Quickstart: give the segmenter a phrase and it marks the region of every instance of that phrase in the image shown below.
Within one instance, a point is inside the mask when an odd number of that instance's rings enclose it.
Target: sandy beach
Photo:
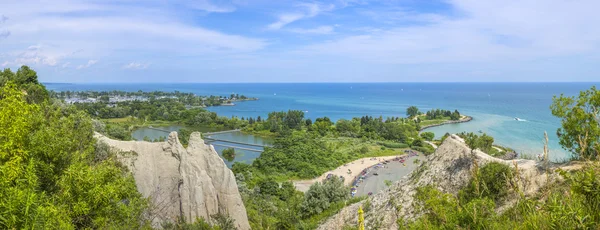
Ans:
[[[387,160],[391,160],[397,157],[407,155],[405,154],[395,156],[377,157],[373,161],[373,157],[362,158],[351,162],[341,166],[333,170],[327,172],[323,174],[317,178],[309,180],[294,181],[294,184],[297,190],[304,192],[306,192],[313,183],[324,180],[328,174],[332,174],[338,176],[343,176],[345,185],[350,186],[354,178],[360,174],[362,170]],[[351,169],[351,174],[348,174],[348,169]]]

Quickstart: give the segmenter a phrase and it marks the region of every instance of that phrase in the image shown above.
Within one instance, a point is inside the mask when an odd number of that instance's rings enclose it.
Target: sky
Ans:
[[[23,64],[34,68],[42,82],[117,83],[154,82],[158,83],[205,82],[507,82],[600,81],[600,0],[382,0],[378,1],[360,0],[305,1],[269,0],[0,0],[0,68],[16,69]]]

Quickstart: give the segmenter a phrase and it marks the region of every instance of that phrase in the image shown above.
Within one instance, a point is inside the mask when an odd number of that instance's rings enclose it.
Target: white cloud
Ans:
[[[299,49],[296,54],[308,54],[331,55],[339,57],[348,57],[382,63],[402,63],[409,64],[438,63],[495,62],[500,61],[515,62],[519,60],[533,60],[546,57],[563,57],[567,55],[594,54],[600,51],[600,30],[593,29],[600,23],[600,15],[594,10],[600,8],[600,2],[595,0],[579,1],[551,0],[541,4],[535,0],[518,1],[508,4],[502,0],[485,1],[453,0],[449,2],[459,14],[454,17],[414,12],[408,14],[404,11],[398,13],[397,18],[387,16],[386,20],[396,20],[397,26],[356,32],[337,39],[313,44]],[[426,23],[404,23],[415,20]]]
[[[4,65],[7,66],[35,65],[39,65],[54,66],[58,64],[63,55],[55,53],[51,50],[47,50],[42,47],[42,45],[33,45],[24,50],[6,53],[4,56],[13,59],[11,60],[5,60]]]
[[[69,67],[71,63],[69,62],[65,62],[62,66],[62,68],[68,68]]]
[[[303,3],[295,5],[300,8],[301,8],[301,12],[289,13],[285,13],[278,16],[278,20],[273,23],[268,25],[267,28],[273,30],[277,30],[282,28],[288,24],[304,18],[309,18],[314,17],[320,14],[320,13],[333,10],[336,7],[332,4],[326,5],[315,3]]]
[[[86,63],[88,64],[79,65],[77,68],[77,69],[81,69],[88,68],[93,65],[97,63],[97,60],[90,60]]]
[[[145,69],[149,67],[149,63],[132,62],[128,64],[127,64],[122,67],[124,69]]]
[[[9,35],[3,29],[10,31],[13,39],[2,39],[0,47],[0,63],[7,60],[12,65],[17,65],[16,61],[26,64],[57,65],[67,58],[73,63],[100,58],[122,59],[111,63],[117,63],[129,57],[136,58],[143,53],[149,53],[163,55],[193,55],[202,54],[207,57],[216,57],[229,54],[251,52],[262,49],[268,45],[265,40],[224,33],[216,30],[203,28],[188,20],[187,16],[180,16],[180,6],[191,7],[184,4],[159,1],[150,2],[140,1],[145,4],[106,4],[102,1],[55,0],[52,4],[37,4],[32,0],[21,1],[0,1],[0,9],[10,9],[10,23],[4,23],[0,29],[0,37]],[[204,2],[195,1],[196,10],[202,8],[206,11],[224,11],[223,8],[212,8]],[[17,59],[21,52],[36,52],[39,56]],[[43,48],[35,45],[24,51],[23,47],[39,43],[44,44]],[[214,5],[222,7],[228,6],[223,4]]]
[[[333,33],[333,27],[329,26],[321,26],[315,28],[309,29],[295,28],[287,30],[294,33],[305,34],[329,34]]]

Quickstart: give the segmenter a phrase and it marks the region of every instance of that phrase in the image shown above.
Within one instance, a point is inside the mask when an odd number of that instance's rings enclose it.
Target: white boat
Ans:
[[[513,118],[517,121],[521,121],[523,120],[517,117]]]

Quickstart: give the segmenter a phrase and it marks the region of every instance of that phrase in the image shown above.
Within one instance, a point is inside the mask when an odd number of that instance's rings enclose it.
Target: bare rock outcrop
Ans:
[[[337,214],[325,221],[318,229],[341,229],[346,225],[357,225],[358,208],[368,202],[370,207],[365,213],[365,229],[398,229],[397,219],[401,218],[406,221],[412,221],[421,215],[417,208],[420,204],[414,198],[417,187],[432,185],[444,192],[456,195],[460,189],[466,185],[472,179],[472,171],[475,161],[480,167],[490,162],[499,162],[513,167],[518,167],[518,178],[515,182],[522,193],[526,196],[532,195],[548,182],[559,178],[555,173],[548,173],[533,160],[523,160],[507,161],[492,157],[478,150],[472,151],[461,138],[451,134],[435,152],[414,171],[385,190],[378,193],[364,201],[354,204],[343,209]],[[503,204],[507,206],[511,204],[510,198]]]
[[[206,145],[202,139],[200,133],[192,133],[187,149],[181,145],[176,132],[171,132],[166,142],[155,143],[140,141],[123,141],[113,140],[98,134],[97,139],[116,149],[135,153],[121,157],[122,163],[128,167],[133,174],[139,192],[150,199],[153,207],[150,215],[154,226],[158,227],[164,221],[174,221],[182,217],[189,222],[193,222],[198,216],[210,221],[212,215],[219,213],[227,215],[233,219],[237,228],[241,230],[250,229],[245,207],[240,196],[234,175],[227,167],[211,145]]]

